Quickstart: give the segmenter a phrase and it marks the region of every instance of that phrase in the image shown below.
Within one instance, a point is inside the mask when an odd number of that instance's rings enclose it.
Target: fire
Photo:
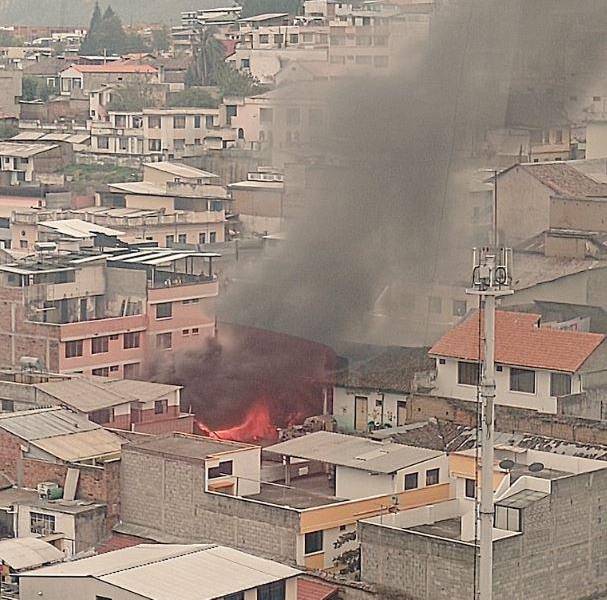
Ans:
[[[197,425],[203,434],[220,439],[245,442],[275,442],[278,438],[278,431],[275,425],[273,425],[268,404],[260,400],[252,405],[242,423],[226,429],[218,430],[213,430],[198,420]]]

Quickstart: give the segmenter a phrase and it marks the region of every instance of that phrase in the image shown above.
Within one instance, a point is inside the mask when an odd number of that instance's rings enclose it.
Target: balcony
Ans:
[[[151,302],[161,302],[176,301],[183,298],[196,297],[214,297],[218,295],[218,280],[216,276],[196,275],[163,271],[155,271],[153,279],[148,279],[148,300]]]
[[[110,335],[128,331],[140,331],[145,329],[146,325],[146,317],[143,313],[138,315],[124,316],[96,319],[85,321],[55,325],[60,328],[60,340],[64,341],[68,340],[89,338],[100,335]]]

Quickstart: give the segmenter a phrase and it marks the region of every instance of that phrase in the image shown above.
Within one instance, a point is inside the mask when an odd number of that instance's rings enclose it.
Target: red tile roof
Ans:
[[[325,583],[301,577],[297,581],[297,600],[329,600],[336,597],[338,591],[338,587]]]
[[[101,554],[138,545],[144,543],[153,543],[153,541],[133,536],[121,534],[112,534],[112,536],[95,549],[97,554]]]
[[[572,166],[564,162],[557,162],[553,163],[529,163],[517,165],[559,195],[573,197],[602,197],[607,196],[607,184],[596,181]]]
[[[92,65],[72,65],[72,68],[82,73],[126,73],[149,74],[157,74],[158,70],[156,67],[146,64],[137,64],[130,62],[111,62],[106,64]]]
[[[523,313],[496,311],[496,344],[495,359],[497,363],[508,365],[575,373],[606,337],[601,334],[567,331],[538,327],[540,315]],[[473,361],[479,360],[479,326],[478,311],[474,311],[464,320],[440,339],[429,351],[430,355],[447,357]]]

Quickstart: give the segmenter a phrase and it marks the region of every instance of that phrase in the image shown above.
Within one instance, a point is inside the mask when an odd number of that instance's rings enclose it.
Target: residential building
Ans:
[[[114,61],[103,64],[74,64],[61,71],[59,75],[60,93],[64,95],[89,98],[90,93],[107,84],[134,85],[162,83],[159,70],[151,65],[145,64],[134,64],[128,61]]]
[[[245,181],[235,182],[228,185],[233,202],[232,212],[237,215],[239,220],[245,231],[252,233],[274,234],[284,230],[284,175],[269,167],[259,167],[257,171],[248,173]]]
[[[79,560],[43,568],[22,575],[20,597],[24,600],[33,600],[41,596],[52,600],[81,598],[84,586],[93,598],[121,597],[125,600],[162,600],[176,593],[184,600],[219,600],[239,598],[249,600],[297,600],[297,582],[298,570],[229,548],[210,544],[186,545],[162,544],[142,544]]]
[[[367,432],[376,429],[400,427],[406,424],[407,397],[412,392],[415,374],[429,369],[435,364],[427,355],[427,348],[388,347],[390,348],[377,348],[373,354],[358,361],[352,361],[346,368],[336,372],[333,393],[332,414],[340,431],[351,432]]]
[[[180,386],[123,379],[119,380],[100,377],[71,376],[23,370],[7,370],[0,372],[0,389],[2,393],[1,413],[51,406],[60,406],[87,417],[91,421],[107,428],[153,434],[176,432],[192,433],[194,429],[194,416],[180,410]]]
[[[103,513],[102,526],[111,528],[118,518],[119,506],[119,479],[121,448],[125,440],[83,416],[59,407],[51,407],[0,414],[0,472],[17,486],[36,490],[39,484],[45,484],[45,497],[63,498],[67,501],[80,500],[104,504],[103,508],[95,511]],[[33,500],[32,496],[17,497],[16,503],[25,502],[30,506]]]
[[[218,293],[218,282],[212,268],[213,253],[168,250],[152,248],[142,250],[125,247],[109,253],[87,252],[68,254],[39,254],[0,266],[0,295],[4,303],[4,312],[0,319],[4,331],[0,360],[5,365],[16,365],[22,356],[35,357],[51,372],[88,374],[125,378],[136,378],[153,362],[159,359],[171,360],[182,351],[200,346],[202,338],[215,335],[215,299]]]
[[[126,239],[133,240],[137,238],[155,242],[162,247],[171,247],[179,245],[204,245],[210,243],[225,241],[226,204],[230,200],[226,188],[220,184],[218,175],[178,163],[164,162],[144,163],[142,182],[109,183],[109,192],[97,194],[97,205],[123,209],[137,209],[138,212],[133,214],[135,226],[129,230]],[[121,211],[121,215],[128,219],[129,215],[128,211]]]
[[[18,119],[20,115],[19,104],[22,94],[22,70],[13,68],[0,67],[0,119]]]
[[[579,600],[601,594],[607,590],[607,575],[600,566],[602,541],[605,536],[605,524],[599,516],[602,496],[607,477],[606,462],[517,447],[504,443],[496,447],[496,459],[508,466],[508,485],[496,490],[493,538],[493,597],[499,600],[517,597],[538,598],[560,597]],[[432,600],[446,594],[455,599],[469,598],[475,587],[474,581],[478,567],[478,544],[475,540],[474,523],[466,520],[461,501],[436,504],[428,510],[414,510],[362,520],[360,524],[362,580],[375,586],[381,598],[394,594],[414,599]]]
[[[132,443],[123,449],[121,506],[122,522],[114,531],[122,534],[137,535],[151,539],[170,539],[192,542],[200,540],[227,545],[265,557],[308,568],[351,573],[347,557],[358,548],[356,525],[362,515],[379,515],[445,501],[464,494],[465,481],[451,465],[456,460],[467,462],[474,459],[449,457],[444,453],[325,432],[319,432],[268,447],[266,456],[260,465],[260,447],[197,436],[177,434]],[[496,481],[502,481],[503,474],[496,471]]]
[[[144,152],[143,119],[142,113],[129,111],[113,111],[109,110],[106,120],[93,119],[90,123],[90,130],[91,140],[90,151],[95,154],[139,158],[143,156]]]
[[[24,184],[30,184],[40,181],[45,174],[54,173],[67,165],[72,160],[67,160],[63,150],[56,144],[34,143],[28,144],[12,142],[0,142],[0,180],[4,186],[14,186]]]
[[[545,413],[555,414],[559,411],[559,403],[566,402],[568,397],[602,385],[606,373],[604,365],[605,336],[600,334],[561,330],[542,326],[539,315],[535,314],[496,311],[496,404],[524,408]],[[436,373],[431,384],[433,395],[478,402],[479,370],[479,354],[482,343],[479,333],[479,313],[475,311],[435,343],[429,351],[429,355],[436,359]]]

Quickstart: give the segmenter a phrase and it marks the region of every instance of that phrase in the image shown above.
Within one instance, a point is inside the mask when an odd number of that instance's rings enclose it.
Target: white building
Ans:
[[[229,548],[213,545],[180,545],[142,544],[117,551],[24,573],[21,578],[20,593],[21,600],[32,600],[42,597],[48,600],[78,600],[85,598],[132,600],[170,600],[177,598],[188,600],[242,599],[247,600],[297,600],[297,578],[299,571],[275,562],[263,559]]]
[[[496,404],[511,406],[555,414],[559,398],[582,393],[592,386],[600,383],[606,369],[595,358],[604,352],[604,335],[600,334],[558,330],[540,326],[540,315],[534,314],[496,311],[496,347],[495,351],[496,369]],[[474,401],[478,399],[479,371],[479,354],[482,344],[479,332],[479,312],[474,312],[445,335],[430,349],[429,354],[436,359],[436,382],[431,394],[443,397]]]

